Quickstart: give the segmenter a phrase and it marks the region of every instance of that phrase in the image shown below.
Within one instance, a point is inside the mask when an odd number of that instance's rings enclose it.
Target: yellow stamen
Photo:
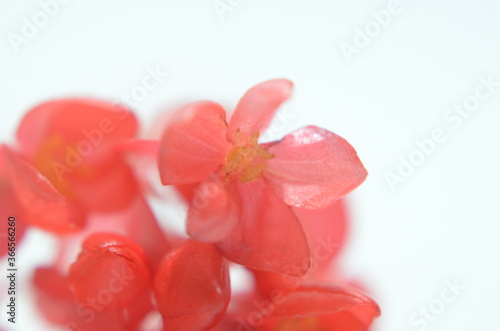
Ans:
[[[248,143],[245,145],[233,147],[226,156],[224,170],[226,178],[234,176],[238,176],[243,183],[247,183],[260,178],[262,171],[266,168],[265,161],[274,157],[274,155],[268,152],[266,148],[258,144],[257,140],[258,140],[259,133],[254,133],[249,139]]]

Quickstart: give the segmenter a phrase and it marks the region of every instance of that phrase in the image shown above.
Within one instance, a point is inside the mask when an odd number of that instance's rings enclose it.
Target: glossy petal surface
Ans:
[[[268,167],[264,175],[276,195],[289,205],[301,208],[314,209],[325,208],[360,185],[366,177],[367,173],[352,146],[340,136],[326,130],[313,126],[309,126],[298,130],[286,136],[279,142],[271,146],[268,150],[276,156],[267,162]]]
[[[70,283],[79,302],[84,303],[90,300],[96,300],[100,301],[104,311],[108,311],[123,308],[129,305],[135,300],[141,297],[148,287],[150,280],[150,270],[146,256],[141,247],[125,237],[114,234],[101,233],[92,235],[83,244],[82,250],[76,262],[71,266],[69,275]]]

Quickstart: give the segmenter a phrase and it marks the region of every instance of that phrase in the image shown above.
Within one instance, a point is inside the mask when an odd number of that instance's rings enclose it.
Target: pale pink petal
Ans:
[[[230,149],[230,145],[226,138],[227,125],[225,121],[225,112],[221,106],[212,102],[204,101],[191,104],[177,111],[164,132],[160,145],[158,162],[161,180],[164,185],[179,185],[203,181],[220,166],[224,164],[224,157]]]
[[[231,118],[228,133],[228,139],[232,141],[236,144],[246,139],[256,133],[263,132],[265,128],[269,125],[276,111],[283,102],[290,97],[293,85],[291,81],[284,79],[275,79],[260,83],[246,92],[237,105]]]
[[[309,126],[298,130],[286,136],[279,142],[270,146],[269,152],[275,155],[274,159],[269,160],[264,175],[268,183],[276,195],[287,204],[300,208],[315,209],[324,208],[332,204],[338,199],[349,193],[365,180],[367,173],[354,148],[345,140],[332,132],[313,126]]]

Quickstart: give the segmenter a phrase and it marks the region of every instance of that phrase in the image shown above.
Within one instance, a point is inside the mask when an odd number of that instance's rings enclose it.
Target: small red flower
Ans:
[[[345,140],[331,132],[314,126],[305,127],[286,136],[280,141],[259,145],[258,136],[269,124],[278,107],[291,95],[292,83],[282,78],[262,83],[250,89],[241,99],[228,124],[224,109],[218,104],[207,101],[191,104],[177,111],[163,133],[158,160],[162,184],[169,185],[199,184],[188,211],[187,230],[190,236],[199,241],[215,243],[229,260],[253,268],[297,276],[305,272],[296,267],[310,255],[305,236],[297,218],[289,206],[312,209],[325,208],[358,186],[366,178],[366,172],[355,151]]]
[[[138,191],[137,183],[131,170],[116,147],[121,142],[133,138],[137,130],[137,122],[133,114],[125,108],[106,102],[82,99],[62,99],[44,103],[30,110],[23,119],[17,131],[18,152],[13,152],[5,148],[5,153],[9,162],[12,179],[12,187],[23,209],[33,217],[28,217],[31,224],[49,231],[61,233],[75,231],[83,227],[87,213],[116,211],[123,208],[134,199]]]

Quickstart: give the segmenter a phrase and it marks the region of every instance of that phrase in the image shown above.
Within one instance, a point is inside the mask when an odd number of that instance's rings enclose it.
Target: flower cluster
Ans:
[[[367,173],[352,146],[338,135],[315,126],[307,126],[289,134],[279,141],[263,143],[258,140],[280,106],[291,95],[292,83],[282,78],[257,84],[241,98],[230,118],[219,104],[207,100],[189,104],[176,111],[164,125],[161,137],[156,140],[141,140],[138,136],[139,123],[132,111],[122,106],[91,99],[63,99],[46,102],[28,111],[18,128],[15,145],[0,145],[0,208],[18,219],[17,237],[20,241],[27,228],[35,227],[55,234],[60,245],[53,264],[37,268],[32,278],[37,308],[47,320],[68,330],[89,331],[216,330],[302,331],[325,330],[368,330],[374,317],[380,314],[377,304],[352,283],[345,280],[337,269],[336,259],[345,239],[347,218],[343,197],[363,182]],[[143,166],[147,161],[157,165],[159,181],[177,192],[187,207],[186,236],[176,235],[158,222],[147,201],[152,183],[145,179]],[[231,293],[230,267],[236,264],[243,266],[253,280],[242,293]]]

